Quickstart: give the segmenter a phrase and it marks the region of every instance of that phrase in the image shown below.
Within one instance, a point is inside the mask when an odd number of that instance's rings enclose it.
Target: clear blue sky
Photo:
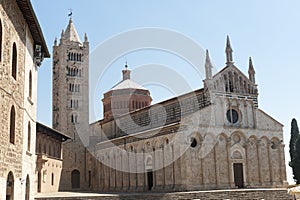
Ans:
[[[40,23],[50,51],[55,37],[60,37],[61,30],[66,28],[68,21],[68,14],[70,7],[73,11],[73,20],[82,41],[85,31],[89,36],[91,51],[107,39],[122,32],[138,28],[153,27],[174,30],[191,38],[198,43],[205,49],[209,49],[215,67],[219,70],[224,67],[225,59],[224,49],[226,35],[230,35],[232,46],[234,50],[234,62],[247,75],[248,63],[248,57],[252,56],[256,73],[256,79],[259,91],[259,107],[285,125],[284,134],[287,152],[290,129],[290,122],[294,117],[300,121],[300,110],[299,106],[300,94],[299,74],[300,70],[299,62],[300,52],[300,1],[295,0],[287,1],[263,1],[259,0],[245,1],[229,0],[225,1],[183,0],[153,0],[149,1],[133,0],[129,1],[117,0],[104,1],[100,0],[90,0],[86,1],[78,0],[52,0],[47,2],[38,0],[31,0]],[[39,70],[38,103],[38,120],[51,126],[52,60],[47,58]],[[189,67],[188,64],[176,57],[166,53],[148,50],[150,51],[130,53],[126,57],[131,68],[140,65],[152,63],[161,63],[165,65],[177,67],[180,72],[182,66]],[[92,121],[101,118],[102,107],[101,103],[102,93],[110,88],[121,78],[120,72],[126,60],[122,57],[112,63],[111,70],[111,80],[99,86],[99,98],[97,107]],[[172,95],[171,91],[152,86],[155,103]],[[188,77],[192,89],[202,88],[202,80],[196,79],[192,76]],[[290,170],[287,165],[289,182],[291,180]],[[286,160],[290,158],[287,153]],[[93,68],[98,66],[89,66]]]

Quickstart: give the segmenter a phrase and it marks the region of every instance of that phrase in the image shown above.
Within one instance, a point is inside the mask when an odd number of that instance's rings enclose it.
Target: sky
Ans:
[[[115,49],[122,48],[127,45],[131,51],[120,53],[104,66],[99,62],[92,61],[90,66],[90,76],[98,73],[102,74],[92,82],[90,93],[93,106],[90,118],[90,122],[102,118],[102,104],[103,92],[107,91],[121,79],[121,71],[127,61],[133,77],[157,77],[160,81],[149,80],[140,84],[150,89],[153,99],[153,103],[181,94],[183,90],[178,91],[172,82],[165,82],[161,79],[166,79],[175,76],[183,79],[179,85],[186,85],[185,89],[195,90],[203,87],[202,81],[204,78],[202,66],[193,66],[187,58],[170,51],[166,51],[162,48],[147,48],[132,50],[131,46],[137,40],[118,43],[118,36],[144,29],[152,31],[162,30],[166,32],[181,36],[200,47],[198,65],[203,61],[203,50],[208,49],[215,69],[220,71],[225,65],[225,39],[229,34],[234,52],[234,61],[236,66],[247,75],[249,55],[252,58],[255,70],[259,93],[259,107],[284,125],[284,138],[286,154],[286,163],[290,159],[288,153],[288,144],[290,132],[290,125],[292,118],[300,119],[300,109],[298,105],[300,98],[300,84],[298,84],[300,71],[299,61],[300,45],[300,1],[294,0],[286,1],[280,0],[264,1],[258,0],[246,1],[238,1],[232,0],[222,1],[212,0],[208,1],[200,0],[153,0],[149,1],[141,0],[112,0],[108,1],[100,0],[90,0],[86,1],[78,0],[52,0],[48,2],[39,0],[31,0],[43,31],[48,47],[51,53],[55,37],[60,38],[61,31],[66,28],[69,20],[68,15],[72,8],[72,19],[82,41],[86,32],[90,45],[91,60],[96,57],[100,57],[99,52],[103,52],[106,42],[113,41]],[[38,121],[51,126],[52,90],[52,59],[45,59],[39,70],[38,93]],[[149,75],[144,71],[155,67],[159,69],[170,70],[163,73],[158,70]],[[177,40],[176,36],[165,39],[174,40],[168,44],[180,45],[181,38]],[[288,182],[292,181],[291,170],[287,165]],[[197,56],[196,48],[192,48],[186,52]],[[155,33],[149,37],[156,37]],[[183,49],[189,48],[185,45]]]

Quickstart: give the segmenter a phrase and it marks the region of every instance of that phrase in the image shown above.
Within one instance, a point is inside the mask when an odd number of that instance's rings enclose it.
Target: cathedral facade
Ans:
[[[53,52],[53,127],[74,139],[64,144],[63,166],[60,190],[86,190],[111,192],[128,191],[176,191],[235,188],[241,188],[282,187],[286,182],[286,175],[283,136],[283,125],[261,110],[258,103],[258,91],[255,79],[255,71],[250,57],[249,62],[248,77],[235,66],[230,41],[227,37],[226,50],[226,66],[216,74],[212,74],[212,66],[207,50],[206,55],[205,69],[206,75],[203,88],[185,94],[153,105],[150,91],[133,81],[127,65],[123,71],[123,79],[104,94],[103,102],[104,118],[88,125],[88,73],[89,65],[88,60],[89,46],[87,37],[81,42],[71,19],[66,30],[62,32],[60,43],[55,42]],[[90,141],[81,140],[79,135],[82,131],[90,136]]]

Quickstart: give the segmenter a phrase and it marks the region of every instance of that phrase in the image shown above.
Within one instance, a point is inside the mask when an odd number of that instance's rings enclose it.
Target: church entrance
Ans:
[[[73,170],[71,173],[71,185],[72,189],[75,189],[80,188],[80,172],[77,170]]]
[[[243,164],[241,163],[235,163],[233,164],[234,174],[234,178],[235,186],[237,186],[239,188],[243,188],[244,186],[243,168]]]
[[[14,179],[12,171],[11,173],[10,171],[7,178],[6,193],[6,200],[13,200],[14,198]]]
[[[153,171],[151,170],[152,171],[147,171],[147,178],[148,186],[148,190],[152,190],[153,186]]]

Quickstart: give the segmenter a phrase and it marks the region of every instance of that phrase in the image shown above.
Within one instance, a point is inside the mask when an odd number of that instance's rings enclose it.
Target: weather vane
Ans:
[[[71,17],[73,13],[72,14],[72,9],[69,9],[69,12],[68,17]]]

